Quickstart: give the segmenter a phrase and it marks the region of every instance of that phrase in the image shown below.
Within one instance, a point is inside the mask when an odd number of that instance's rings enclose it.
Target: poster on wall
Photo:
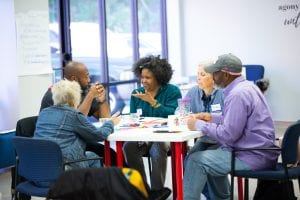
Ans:
[[[51,66],[50,47],[49,30],[48,26],[49,22],[48,11],[29,10],[31,11],[16,13],[16,30],[18,63],[19,71],[19,76],[30,75],[43,74],[47,74],[52,73]]]

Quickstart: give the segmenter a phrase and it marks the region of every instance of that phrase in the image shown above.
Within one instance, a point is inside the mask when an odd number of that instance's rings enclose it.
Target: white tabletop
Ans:
[[[142,126],[132,127],[128,127],[116,126],[115,128],[115,132],[112,134],[108,136],[107,140],[110,141],[138,141],[161,142],[181,142],[196,138],[201,136],[203,134],[199,131],[191,131],[186,128],[182,128],[182,130],[178,132],[172,132],[156,133],[153,131],[162,130],[168,130],[168,128],[166,127],[157,127],[157,123],[164,122],[168,119],[160,118],[147,117],[142,120]],[[122,121],[121,124],[122,126]]]
[[[156,128],[134,128],[130,129],[122,130],[123,129],[118,130],[114,133],[109,135],[107,139],[109,141],[142,141],[163,142],[180,142],[187,141],[194,138],[201,137],[202,133],[198,131],[187,131],[189,130],[173,133],[154,133],[153,131],[158,129]]]

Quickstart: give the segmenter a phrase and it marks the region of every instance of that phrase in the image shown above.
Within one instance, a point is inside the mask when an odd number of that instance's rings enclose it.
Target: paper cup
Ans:
[[[168,131],[172,132],[173,131],[180,131],[180,119],[178,115],[169,115],[168,118]]]
[[[137,113],[130,113],[130,119],[132,123],[137,123],[139,120],[139,114]]]

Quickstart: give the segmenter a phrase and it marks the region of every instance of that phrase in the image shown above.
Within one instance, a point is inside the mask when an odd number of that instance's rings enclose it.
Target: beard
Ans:
[[[224,84],[220,81],[221,82],[216,82],[215,80],[215,88],[218,89],[223,89],[224,88]]]
[[[220,85],[214,84],[214,88],[217,89],[223,89]]]

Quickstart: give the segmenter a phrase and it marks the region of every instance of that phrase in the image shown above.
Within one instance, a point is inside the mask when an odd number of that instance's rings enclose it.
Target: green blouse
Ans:
[[[174,114],[178,104],[177,100],[181,98],[182,98],[182,96],[180,90],[177,86],[171,84],[161,85],[155,97],[156,101],[160,104],[160,106],[156,108],[152,107],[149,103],[138,98],[133,96],[131,96],[130,105],[130,113],[136,113],[138,109],[142,109],[142,116],[149,117],[162,117],[167,118],[169,114],[170,115]],[[144,93],[145,92],[144,87],[142,87],[135,89],[132,93],[132,94],[136,93],[136,91]]]

